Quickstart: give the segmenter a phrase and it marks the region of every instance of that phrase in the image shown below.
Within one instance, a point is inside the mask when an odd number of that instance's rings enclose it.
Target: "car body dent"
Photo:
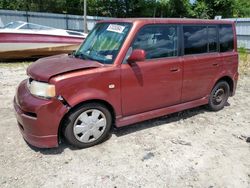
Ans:
[[[93,100],[101,100],[106,102],[111,105],[115,112],[116,116],[121,116],[121,111],[120,102],[117,98],[117,96],[120,96],[120,69],[114,66],[106,66],[104,67],[87,70],[83,70],[75,72],[70,73],[65,75],[59,75],[51,78],[50,82],[56,85],[56,91],[57,95],[61,95],[67,102],[71,107],[73,107],[83,102]],[[115,87],[110,88],[109,85],[113,85]],[[84,85],[84,86],[79,88],[78,87]],[[103,78],[105,74],[105,80]],[[73,74],[74,76],[70,75]]]

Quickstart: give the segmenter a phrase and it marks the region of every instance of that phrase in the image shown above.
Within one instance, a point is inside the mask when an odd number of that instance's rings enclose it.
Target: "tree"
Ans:
[[[209,11],[208,12],[210,18],[214,18],[215,16],[220,15],[225,18],[229,18],[233,16],[233,12],[234,4],[235,0],[206,0],[204,1],[208,7]]]
[[[189,1],[190,0],[170,0],[169,3],[170,18],[171,17],[178,17],[176,18],[188,17],[192,16],[192,10],[191,5]]]
[[[199,18],[207,19],[210,18],[209,13],[209,8],[206,3],[202,0],[198,0],[200,1],[196,1],[193,6],[193,11],[194,17]]]
[[[236,0],[235,3],[233,11],[233,17],[250,17],[250,0]]]
[[[225,18],[232,17],[243,17],[250,16],[250,0],[196,0],[192,6],[189,0],[88,0],[88,8],[87,6],[88,15],[97,16],[120,17],[177,17],[185,17],[208,18],[213,19],[215,15],[220,15]],[[56,13],[65,13],[70,14],[83,15],[83,0],[0,0],[0,9],[20,10],[29,11],[47,12]]]

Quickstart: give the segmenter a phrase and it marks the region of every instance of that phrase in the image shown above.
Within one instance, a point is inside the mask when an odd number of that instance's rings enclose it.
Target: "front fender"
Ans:
[[[121,116],[120,97],[119,99],[120,94],[120,90],[119,89],[109,90],[104,92],[103,90],[94,88],[81,88],[83,89],[74,90],[74,92],[71,91],[66,89],[59,92],[58,94],[62,96],[69,106],[72,108],[79,104],[87,101],[91,101],[95,100],[104,101],[104,102],[109,104],[113,109],[117,117]]]
[[[80,103],[85,102],[83,101],[96,100],[100,100],[107,101],[105,102],[111,103],[111,101],[109,101],[107,94],[99,90],[95,89],[81,89],[83,90],[79,90],[78,92],[71,95],[66,95],[64,98],[71,107],[73,107]]]
[[[71,107],[75,106],[86,101],[95,100],[100,100],[105,102],[109,104],[114,109],[116,116],[121,115],[121,100],[120,95],[121,97],[120,84],[120,69],[115,67],[106,67],[102,69],[93,69],[82,71],[78,71],[70,73],[57,76],[51,79],[51,83],[56,85],[56,96],[61,95],[69,105]]]

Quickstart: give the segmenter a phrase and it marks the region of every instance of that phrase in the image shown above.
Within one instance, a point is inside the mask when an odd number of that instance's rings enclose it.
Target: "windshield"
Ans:
[[[50,27],[49,27],[36,24],[28,23],[27,23],[20,28],[20,29],[24,29],[35,30],[48,30],[55,29]]]
[[[19,27],[25,23],[22,22],[11,22],[7,24],[2,28],[7,29],[15,29]]]
[[[94,60],[104,64],[112,64],[114,61],[119,51],[122,44],[126,37],[131,26],[131,24],[127,23],[100,23],[95,26],[95,27],[85,40],[81,47],[79,49],[75,54],[75,57]]]

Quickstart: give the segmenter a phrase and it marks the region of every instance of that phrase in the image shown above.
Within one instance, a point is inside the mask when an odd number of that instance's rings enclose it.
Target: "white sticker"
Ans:
[[[122,33],[125,27],[126,26],[123,26],[115,24],[110,24],[107,29],[109,31],[120,33]]]
[[[106,55],[106,57],[105,55],[106,59],[112,60],[113,56],[114,55]]]

